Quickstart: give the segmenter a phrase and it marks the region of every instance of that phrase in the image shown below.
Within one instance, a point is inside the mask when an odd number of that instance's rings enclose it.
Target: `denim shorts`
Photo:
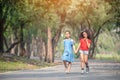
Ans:
[[[82,53],[88,55],[89,53],[89,51],[81,50],[79,50],[80,54]]]

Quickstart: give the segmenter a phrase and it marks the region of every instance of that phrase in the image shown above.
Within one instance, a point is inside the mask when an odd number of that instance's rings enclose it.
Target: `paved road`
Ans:
[[[120,80],[120,63],[115,62],[111,61],[105,61],[95,60],[91,60],[89,61],[90,65],[90,72],[88,73],[86,73],[82,75],[80,72],[79,61],[74,62],[73,64],[71,73],[67,74],[64,72],[64,68],[62,64],[60,65],[59,65],[52,67],[46,68],[35,70],[29,70],[21,71],[9,72],[0,74],[0,80]]]

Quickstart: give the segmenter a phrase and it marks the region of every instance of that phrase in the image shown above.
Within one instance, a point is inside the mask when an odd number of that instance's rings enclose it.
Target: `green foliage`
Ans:
[[[119,62],[120,62],[120,55],[116,54],[97,54],[93,57],[96,59],[105,60],[113,60]]]
[[[93,36],[98,33],[99,28],[102,28],[102,31],[107,28],[110,32],[106,31],[105,32],[107,33],[101,33],[99,38],[98,40],[100,45],[98,45],[98,52],[104,51],[104,49],[110,51],[114,51],[115,48],[117,44],[116,41],[116,37],[113,37],[113,35],[108,35],[111,34],[111,31],[120,27],[119,24],[120,11],[119,0],[74,0],[0,0],[0,19],[2,19],[4,23],[4,28],[5,28],[4,32],[4,36],[7,38],[8,42],[9,42],[11,35],[14,34],[19,38],[20,38],[20,31],[21,25],[23,28],[23,38],[25,42],[29,41],[30,42],[33,36],[34,37],[39,37],[46,42],[47,42],[47,29],[49,26],[52,30],[52,38],[57,32],[57,31],[60,27],[60,25],[64,24],[65,27],[63,31],[67,29],[70,29],[73,34],[72,37],[73,39],[78,40],[78,35],[80,32],[80,30],[87,29],[85,28],[89,29],[94,33]],[[63,40],[60,40],[60,43],[57,44],[60,46],[56,47],[62,51],[62,47],[61,42]],[[108,20],[110,20],[111,21],[105,24],[107,25],[102,25]],[[107,36],[109,36],[107,42],[103,42],[105,41]],[[115,53],[119,53],[120,51],[117,49]],[[102,49],[101,47],[102,44]]]
[[[100,34],[98,39],[97,48],[97,53],[104,54],[119,54],[119,46],[120,48],[119,40],[120,40],[118,35],[114,32],[110,32],[107,30],[106,30]]]

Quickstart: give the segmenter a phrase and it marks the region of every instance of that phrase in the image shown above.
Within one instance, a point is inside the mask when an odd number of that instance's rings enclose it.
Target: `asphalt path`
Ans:
[[[89,60],[90,70],[90,72],[88,73],[81,74],[80,66],[80,62],[77,60],[72,64],[72,68],[70,73],[68,74],[65,73],[64,68],[64,67],[61,61],[59,60],[60,61],[56,61],[60,63],[59,65],[51,67],[44,68],[40,69],[32,70],[28,70],[14,71],[10,72],[0,73],[0,80],[120,80],[120,63],[112,61],[106,60],[108,61],[104,60]]]

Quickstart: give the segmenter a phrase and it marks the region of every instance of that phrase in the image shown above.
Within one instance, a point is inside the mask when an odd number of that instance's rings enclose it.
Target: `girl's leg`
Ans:
[[[86,53],[85,58],[85,62],[87,68],[88,66],[88,55]]]
[[[67,67],[68,69],[67,62],[65,61],[63,61],[65,68],[66,73],[67,71]]]
[[[88,61],[88,54],[86,54],[85,57],[85,62],[86,68],[86,72],[89,72],[89,68]]]
[[[80,58],[81,62],[80,65],[82,70],[84,70],[84,54],[82,53],[80,53]]]
[[[68,62],[68,72],[70,72],[72,63],[70,62]]]

